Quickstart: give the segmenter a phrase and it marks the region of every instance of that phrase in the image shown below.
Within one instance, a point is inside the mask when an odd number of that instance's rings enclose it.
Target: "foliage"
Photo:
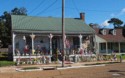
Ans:
[[[27,10],[23,7],[19,8],[13,8],[15,9],[11,10],[11,14],[14,15],[27,15]]]
[[[112,18],[107,22],[113,24],[114,26],[114,28],[121,28],[123,26],[121,26],[123,23],[123,21],[117,18]]]
[[[0,52],[0,58],[3,57],[8,57],[8,53],[6,52]]]
[[[0,60],[8,60],[8,53],[6,52],[0,52]]]
[[[11,66],[15,65],[15,62],[11,61],[0,61],[0,67],[7,66]]]
[[[15,8],[10,11],[12,12],[8,12],[6,11],[2,13],[4,14],[0,16],[0,40],[2,41],[3,47],[8,47],[9,43],[10,45],[12,40],[11,39],[11,15],[27,15],[26,11],[27,13],[27,10],[26,9],[22,7],[23,8]]]
[[[96,23],[90,23],[89,26],[93,28],[100,28],[100,25]]]

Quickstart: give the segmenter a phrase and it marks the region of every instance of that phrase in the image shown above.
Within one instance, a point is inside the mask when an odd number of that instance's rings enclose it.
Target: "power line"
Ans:
[[[79,15],[79,10],[76,5],[74,0],[72,0],[72,2],[75,8]]]
[[[33,13],[33,11],[34,11],[42,5],[45,1],[46,0],[42,0],[36,7],[29,12],[29,14]],[[19,20],[19,21],[23,20],[27,17],[24,17]]]
[[[89,11],[96,12],[120,12],[122,10],[101,10],[89,9],[82,9],[80,8],[79,10]],[[71,9],[75,9],[77,8],[70,7],[66,7],[64,8]]]
[[[58,1],[56,0],[46,8],[41,11],[35,15],[43,14],[41,13],[43,13],[51,7]],[[33,21],[33,16],[32,18],[24,22],[23,24],[25,24],[31,21],[32,19]],[[22,20],[23,20],[23,19],[22,18]]]
[[[53,11],[59,10],[63,7],[59,7],[55,8],[51,10],[49,10],[50,12]],[[44,12],[44,13],[48,13],[46,12],[48,11]]]
[[[44,9],[35,15],[43,14],[44,13],[58,1],[56,0],[54,2]],[[89,11],[98,12],[113,12],[115,11],[111,11],[101,10],[91,10],[87,9],[85,10],[85,8],[84,11]],[[72,1],[75,6],[75,8],[69,7],[64,7],[68,9],[73,9],[77,10],[78,13],[80,11],[78,10],[83,10],[83,9],[78,9],[77,6],[76,6],[74,1],[72,0]],[[43,4],[45,0],[41,2],[40,3],[40,4],[31,11],[31,13],[42,5],[42,2]],[[32,18],[24,22],[26,23],[30,22],[33,18],[32,16]],[[120,10],[115,10],[118,11]],[[26,18],[25,16],[24,18]],[[58,8],[57,7],[57,9],[58,9]],[[23,20],[23,19],[22,18],[22,20]]]
[[[30,14],[42,5],[46,0],[44,0],[40,2],[34,9],[29,12],[29,14]]]
[[[44,12],[54,5],[57,1],[57,0],[54,1],[54,2],[42,11],[36,14],[38,15]]]

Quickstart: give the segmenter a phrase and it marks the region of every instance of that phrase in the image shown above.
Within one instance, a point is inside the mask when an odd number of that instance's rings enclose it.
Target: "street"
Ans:
[[[78,68],[71,69],[59,70],[46,70],[40,71],[24,72],[4,72],[2,73],[1,71],[0,76],[0,78],[125,78],[125,63],[116,63],[114,64],[108,64],[105,66],[88,67]]]

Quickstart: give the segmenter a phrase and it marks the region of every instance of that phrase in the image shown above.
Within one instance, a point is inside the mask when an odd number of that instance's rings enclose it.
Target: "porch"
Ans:
[[[54,61],[61,61],[62,55],[62,40],[61,35],[57,34],[39,34],[31,33],[33,34],[25,34],[13,33],[13,59],[14,61],[20,63],[18,62],[25,61],[27,63],[32,63],[43,64],[52,63]],[[96,57],[93,53],[94,50],[93,49],[94,45],[93,40],[94,35],[81,34],[77,34],[75,35],[66,35],[65,40],[65,61],[78,62],[80,62],[80,58],[84,58],[84,56],[86,60],[87,59],[91,57]],[[86,48],[85,46],[86,44]],[[27,51],[26,49],[27,47]]]
[[[125,42],[101,42],[103,43],[99,43],[99,52],[102,54],[110,54],[114,53],[119,54],[125,54]]]

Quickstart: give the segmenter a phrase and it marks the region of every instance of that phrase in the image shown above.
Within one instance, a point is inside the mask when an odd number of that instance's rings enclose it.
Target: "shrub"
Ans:
[[[11,61],[0,61],[0,67],[7,66],[11,66],[15,65],[15,62]]]

